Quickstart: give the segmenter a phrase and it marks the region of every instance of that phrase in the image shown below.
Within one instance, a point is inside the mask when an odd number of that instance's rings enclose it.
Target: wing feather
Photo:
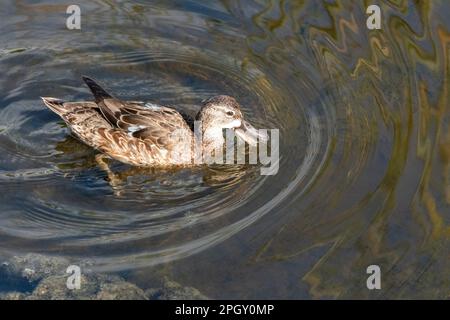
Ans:
[[[155,104],[136,101],[123,101],[115,98],[105,91],[93,79],[84,79],[93,92],[101,115],[110,126],[99,128],[98,133],[101,138],[96,140],[99,148],[105,152],[125,162],[124,154],[131,158],[137,158],[130,162],[139,163],[153,161],[164,163],[166,155],[175,148],[179,149],[181,145],[191,148],[190,140],[193,135],[191,127],[193,123],[192,118],[171,108]],[[147,156],[153,159],[142,159]]]

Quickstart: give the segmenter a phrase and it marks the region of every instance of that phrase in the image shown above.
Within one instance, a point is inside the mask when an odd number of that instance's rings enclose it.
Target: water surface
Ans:
[[[366,1],[77,1],[81,8],[81,30],[69,30],[65,28],[67,6],[56,1],[4,1],[0,13],[0,170],[0,253],[6,257],[31,252],[66,257],[77,263],[87,263],[95,271],[125,272],[128,278],[145,288],[153,279],[167,275],[214,298],[444,298],[450,295],[449,245],[450,231],[450,165],[449,92],[450,3],[446,1],[376,1],[382,8],[382,30],[366,29]],[[177,106],[195,115],[201,100],[219,94],[233,95],[242,104],[245,117],[257,127],[280,129],[280,171],[274,176],[261,176],[258,167],[249,165],[170,170],[137,169],[112,161],[113,178],[95,163],[96,152],[72,138],[59,118],[43,106],[39,96],[53,96],[71,101],[92,99],[88,89],[81,83],[80,75],[89,75],[107,86],[117,96],[124,99],[150,101]],[[382,291],[369,291],[366,287],[366,266],[378,264],[382,271]]]

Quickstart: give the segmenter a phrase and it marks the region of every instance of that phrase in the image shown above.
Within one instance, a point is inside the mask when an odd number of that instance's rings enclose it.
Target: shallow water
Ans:
[[[68,257],[75,263],[89,264],[93,270],[126,272],[127,277],[145,288],[152,279],[167,275],[214,298],[444,298],[450,296],[450,184],[449,74],[450,54],[450,1],[382,1],[382,30],[367,30],[364,1],[77,1],[81,8],[81,30],[66,30],[66,6],[48,1],[3,1],[0,13],[0,196],[0,232],[1,254],[7,256],[31,252]],[[255,127],[280,129],[280,167],[275,176],[261,176],[258,166],[246,165],[173,170],[138,169],[112,162],[115,184],[95,162],[95,152],[71,137],[60,119],[43,105],[39,96],[53,96],[72,101],[92,99],[88,89],[82,84],[81,75],[91,76],[107,86],[117,97],[179,106],[194,115],[201,100],[217,94],[231,94],[241,103],[245,116]],[[375,264],[382,268],[382,290],[369,291],[366,287],[366,267]]]

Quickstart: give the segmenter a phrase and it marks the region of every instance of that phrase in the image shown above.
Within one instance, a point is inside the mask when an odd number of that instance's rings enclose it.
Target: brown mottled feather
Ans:
[[[76,136],[89,145],[120,161],[139,166],[147,166],[181,164],[191,161],[190,154],[184,152],[187,147],[191,147],[193,134],[187,123],[177,111],[168,107],[148,108],[142,103],[136,102],[123,102],[116,99],[106,99],[105,103],[83,102],[64,102],[51,98],[43,98],[45,104],[62,118],[68,125]],[[173,159],[174,155],[185,154],[185,159]]]
[[[138,166],[156,166],[187,165],[192,164],[193,151],[194,147],[193,119],[174,109],[162,106],[133,101],[122,101],[113,97],[91,78],[83,77],[95,97],[95,102],[66,102],[53,98],[42,98],[45,104],[65,121],[76,136],[89,145],[120,161]],[[195,119],[202,121],[202,143],[203,153],[207,155],[217,147],[222,148],[224,141],[221,129],[243,118],[236,99],[228,96],[217,96],[205,101],[203,107]]]

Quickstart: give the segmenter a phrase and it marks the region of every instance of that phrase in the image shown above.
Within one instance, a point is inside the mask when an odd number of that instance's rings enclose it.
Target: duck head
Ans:
[[[203,106],[196,118],[202,123],[203,143],[216,146],[224,144],[223,129],[229,129],[233,130],[237,136],[253,146],[257,145],[258,141],[263,142],[267,141],[267,136],[259,133],[249,122],[245,121],[238,102],[233,97],[224,95],[215,96],[203,102]]]

